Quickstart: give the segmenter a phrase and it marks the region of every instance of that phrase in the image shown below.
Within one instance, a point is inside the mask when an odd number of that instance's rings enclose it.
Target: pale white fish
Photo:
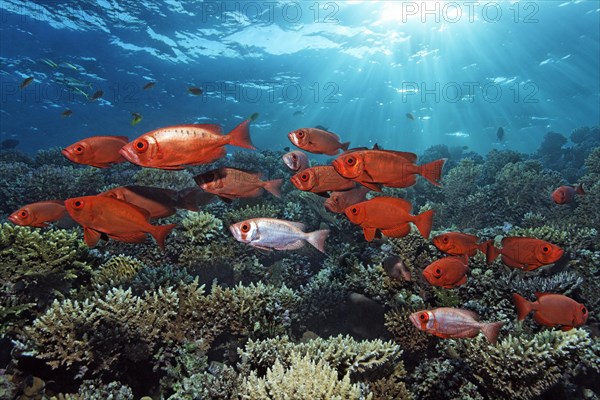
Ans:
[[[324,253],[324,248],[325,242],[330,230],[320,230],[312,232],[304,232],[304,224],[298,222],[269,218],[255,218],[233,224],[229,228],[234,237],[240,242],[245,243],[262,250],[294,250],[303,247],[307,241],[318,250]]]

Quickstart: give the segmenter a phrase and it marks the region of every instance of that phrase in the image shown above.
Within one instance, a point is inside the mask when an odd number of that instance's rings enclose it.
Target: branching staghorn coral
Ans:
[[[323,360],[315,361],[308,356],[303,357],[299,354],[293,353],[288,367],[284,366],[278,359],[261,379],[254,371],[241,383],[240,398],[251,400],[273,400],[296,399],[327,400],[369,400],[373,398],[371,394],[365,394],[366,389],[358,384],[352,384],[348,375],[340,379],[336,370],[332,368]]]
[[[409,319],[410,313],[417,311],[416,307],[412,309],[408,308],[404,308],[388,312],[384,315],[385,321],[385,325],[387,329],[392,335],[394,341],[400,345],[402,349],[414,352],[420,351],[425,349],[430,341],[431,337],[426,333],[420,330],[416,329]]]
[[[257,341],[249,340],[243,350],[237,349],[242,361],[239,370],[247,372],[251,370],[264,371],[277,360],[285,367],[289,367],[294,354],[308,357],[313,361],[323,360],[341,376],[349,374],[352,380],[360,380],[370,376],[375,376],[383,370],[387,373],[389,368],[401,362],[400,357],[402,353],[399,346],[392,343],[379,340],[368,340],[358,341],[348,336],[339,335],[328,339],[316,338],[304,343],[292,343],[287,336]]]
[[[252,206],[248,205],[243,208],[236,209],[225,213],[223,216],[223,221],[226,226],[249,219],[256,218],[278,218],[281,212],[279,207],[269,204],[259,204]]]
[[[2,320],[3,324],[15,322],[14,318],[21,319],[20,312],[24,311],[19,305],[36,304],[38,310],[42,310],[54,298],[61,298],[76,285],[87,283],[90,277],[91,267],[89,263],[92,259],[89,254],[88,249],[78,237],[77,233],[54,229],[46,230],[17,226],[5,223],[0,226],[0,281],[8,285],[10,302],[3,305],[3,311],[7,319]]]
[[[293,320],[298,317],[296,312],[300,299],[295,292],[284,287],[276,288],[260,284],[225,289],[215,285],[208,295],[195,281],[188,285],[180,285],[177,289],[163,288],[140,297],[132,295],[131,290],[113,289],[104,296],[97,296],[82,302],[67,300],[53,303],[44,315],[40,316],[27,331],[27,337],[32,348],[36,350],[39,358],[43,359],[54,368],[61,366],[82,368],[96,374],[109,372],[117,364],[138,362],[149,359],[163,347],[200,339],[208,349],[217,336],[225,332],[235,335],[257,338],[287,333]]]
[[[535,276],[528,276],[523,274],[512,277],[508,275],[503,275],[500,280],[502,285],[517,293],[523,294],[539,292],[554,293],[558,293],[568,295],[579,288],[584,281],[582,277],[570,271],[563,271],[549,277]]]
[[[482,400],[484,399],[471,382],[466,379],[469,375],[469,369],[461,360],[455,359],[448,359],[436,358],[423,360],[410,375],[409,379],[410,385],[416,398],[420,400],[436,400],[447,399],[464,400],[469,398],[462,394],[468,392],[471,398]]]
[[[175,241],[180,249],[178,252],[178,261],[184,265],[188,266],[221,260],[232,259],[234,255],[233,247],[227,243],[228,239],[223,229],[223,222],[211,214],[204,212],[186,212],[184,219],[182,220],[183,234],[175,236]]]
[[[446,352],[451,356],[460,358],[470,366],[474,379],[485,388],[487,395],[496,398],[527,400],[536,398],[558,383],[589,368],[600,372],[600,343],[597,338],[591,339],[584,329],[573,329],[566,332],[554,330],[546,330],[533,335],[508,336],[500,339],[497,345],[490,345],[482,335],[466,341],[448,340],[442,343],[446,348]]]
[[[107,384],[98,379],[93,380],[84,380],[81,385],[77,393],[73,394],[59,394],[55,396],[49,397],[49,400],[105,400],[109,399],[116,400],[134,400],[135,398],[131,389],[127,386],[123,385],[119,382],[111,382]]]
[[[131,281],[144,266],[140,261],[132,257],[121,254],[110,258],[107,262],[103,263],[98,269],[93,272],[92,281],[92,285],[98,288],[106,288],[124,285]]]
[[[196,183],[194,182],[192,174],[186,170],[178,171],[172,171],[149,168],[143,168],[133,175],[133,184],[141,186],[149,186],[177,190],[182,190],[188,188],[193,188],[197,187]]]

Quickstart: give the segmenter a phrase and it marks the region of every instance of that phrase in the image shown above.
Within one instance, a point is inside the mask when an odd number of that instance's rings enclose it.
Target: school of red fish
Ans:
[[[366,240],[371,241],[383,235],[395,238],[404,237],[411,231],[411,223],[425,239],[429,239],[435,210],[429,210],[416,215],[411,214],[412,204],[401,198],[377,195],[367,200],[369,191],[381,192],[382,187],[405,188],[415,184],[418,174],[433,185],[440,186],[445,158],[418,166],[417,157],[414,153],[380,149],[376,144],[372,149],[361,148],[349,149],[349,142],[342,143],[337,134],[318,128],[301,128],[289,133],[287,138],[301,150],[291,151],[282,156],[284,165],[294,172],[290,182],[298,189],[327,197],[324,207],[331,212],[343,214],[354,224],[360,226]],[[48,200],[25,205],[8,217],[13,224],[43,228],[54,222],[58,227],[66,218],[82,226],[86,245],[93,247],[102,239],[112,239],[129,243],[143,243],[151,235],[163,251],[167,237],[176,224],[152,225],[150,220],[171,216],[179,209],[198,211],[200,206],[208,204],[216,196],[229,203],[235,199],[261,196],[266,191],[279,198],[282,179],[263,180],[260,172],[223,167],[193,177],[198,186],[180,191],[131,185],[112,189],[96,195],[59,200]],[[250,137],[249,127],[254,117],[242,122],[225,136],[219,125],[203,124],[169,126],[146,133],[132,141],[123,136],[94,136],[83,139],[65,148],[61,153],[72,162],[102,168],[127,161],[138,166],[170,170],[180,170],[190,166],[209,164],[226,156],[226,144],[255,150]],[[440,251],[449,255],[433,262],[422,271],[423,278],[431,285],[446,288],[455,288],[467,282],[469,258],[481,251],[489,264],[499,257],[506,267],[528,271],[557,262],[565,253],[560,247],[538,239],[525,237],[503,237],[500,249],[490,240],[482,242],[476,236],[458,232],[446,232],[433,238],[432,242]],[[307,232],[303,223],[269,218],[255,218],[233,224],[228,228],[235,239],[263,251],[299,249],[308,243],[324,254],[329,229]],[[416,328],[443,338],[471,338],[482,332],[491,343],[495,343],[503,322],[480,323],[477,313],[464,309],[446,307],[415,312],[409,318]],[[541,325],[568,330],[586,323],[588,312],[585,306],[564,295],[536,292],[537,301],[532,302],[515,293],[513,297],[519,322],[532,312],[534,320]],[[412,280],[410,272],[398,256],[390,256],[382,263],[390,278]],[[581,186],[561,186],[550,195],[556,204],[565,204],[586,193]],[[330,165],[311,166],[307,154],[302,151],[337,156]]]

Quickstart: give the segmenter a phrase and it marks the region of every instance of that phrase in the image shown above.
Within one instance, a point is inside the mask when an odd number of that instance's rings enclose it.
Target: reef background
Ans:
[[[492,151],[485,156],[442,145],[431,147],[419,158],[419,163],[447,157],[441,189],[420,179],[412,189],[384,189],[384,194],[404,197],[413,203],[413,212],[435,209],[434,233],[455,229],[498,241],[504,236],[532,236],[562,246],[566,255],[559,263],[528,273],[510,270],[498,261],[487,266],[480,254],[471,261],[468,283],[456,289],[435,289],[420,278],[422,269],[443,254],[415,231],[403,238],[366,242],[360,229],[322,207],[323,199],[294,189],[281,159],[282,151],[238,152],[216,164],[265,172],[265,178],[285,178],[282,199],[268,195],[231,204],[215,201],[199,212],[179,212],[159,223],[175,222],[179,225],[167,239],[166,253],[161,253],[151,239],[138,246],[108,240],[89,250],[82,242],[82,229],[39,229],[15,226],[5,221],[0,227],[0,343],[0,398],[117,399],[275,399],[282,398],[331,399],[597,399],[600,394],[600,235],[600,127],[581,127],[567,137],[550,131],[536,152],[528,155],[509,150]],[[38,152],[33,158],[14,149],[0,152],[0,210],[3,220],[19,206],[34,201],[99,193],[117,185],[135,184],[178,189],[194,186],[192,176],[215,166],[197,167],[182,171],[164,171],[120,165],[104,170],[72,165],[54,148]],[[235,241],[226,228],[230,223],[253,217],[275,217],[304,222],[311,231],[325,224],[331,229],[324,256],[308,246],[298,251],[262,253]],[[477,311],[483,321],[505,320],[497,346],[488,344],[481,335],[471,340],[444,340],[418,332],[406,317],[415,310],[442,306],[461,307]],[[530,317],[518,324],[510,294],[516,291],[531,299],[536,291],[565,294],[586,305],[590,312],[587,325],[567,332],[539,327]],[[555,205],[549,196],[556,186],[583,183],[587,194],[564,206]],[[398,254],[414,276],[411,282],[386,275],[381,262],[388,254]]]

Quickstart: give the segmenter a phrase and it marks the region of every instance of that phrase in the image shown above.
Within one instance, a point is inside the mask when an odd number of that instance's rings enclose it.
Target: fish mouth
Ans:
[[[71,155],[69,151],[66,149],[62,149],[61,152],[61,154],[65,157],[70,160]]]
[[[7,219],[14,224],[19,225],[21,225],[17,222],[19,221],[16,215],[10,215]]]
[[[420,323],[418,317],[418,313],[414,313],[410,315],[409,318],[412,323],[416,328],[421,329]]]
[[[298,177],[294,176],[293,175],[290,179],[291,183],[298,189],[300,190],[304,190],[303,187],[302,183]]]
[[[424,270],[422,274],[423,274],[423,276],[427,281],[429,283],[433,286],[435,281],[433,275],[429,272],[430,271]]]

